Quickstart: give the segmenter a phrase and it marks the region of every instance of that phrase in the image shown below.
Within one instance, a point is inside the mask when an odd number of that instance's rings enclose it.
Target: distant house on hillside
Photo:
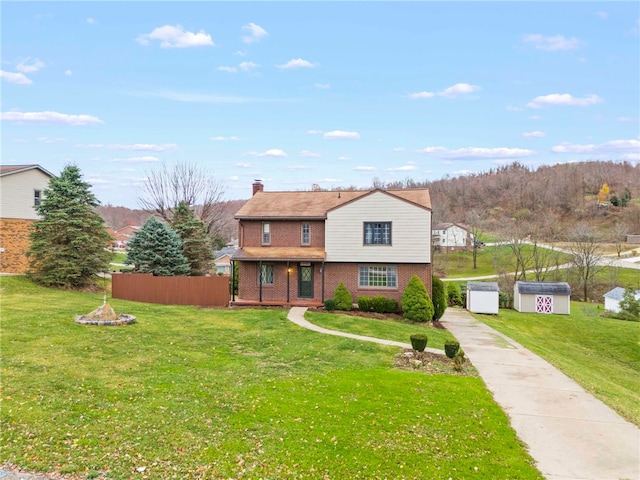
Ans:
[[[342,282],[350,292],[355,302],[359,296],[371,296],[382,295],[399,301],[410,277],[416,273],[431,293],[431,206],[427,189],[351,191],[311,191],[265,192],[261,181],[253,184],[253,196],[234,216],[239,222],[239,247],[231,259],[238,264],[238,297],[244,301],[262,304],[291,304],[321,305],[324,300],[332,298],[338,284]]]
[[[113,231],[112,234],[113,241],[116,248],[126,248],[129,242],[133,237],[137,231],[142,227],[139,226],[129,225]]]
[[[625,288],[619,287],[615,287],[615,288],[604,294],[604,306],[605,310],[617,313],[621,312],[620,303],[623,298],[625,292]],[[635,298],[640,301],[640,289],[635,291]]]
[[[467,248],[472,246],[472,235],[470,234],[469,227],[463,224],[449,223],[441,223],[434,226],[432,230],[432,240],[434,248],[439,249],[443,249],[451,251],[456,250],[466,250]]]
[[[22,165],[0,166],[0,272],[20,274],[25,273],[28,267],[28,260],[25,254],[30,244],[29,236],[31,232],[33,223],[40,218],[34,208],[44,199],[44,190],[48,187],[50,179],[55,176],[37,164],[31,165]]]
[[[521,312],[564,314],[570,314],[570,296],[571,292],[570,287],[567,282],[537,282],[517,281],[514,286],[514,310]]]

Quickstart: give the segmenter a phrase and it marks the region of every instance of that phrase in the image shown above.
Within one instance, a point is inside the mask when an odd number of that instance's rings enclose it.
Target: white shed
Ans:
[[[565,282],[537,282],[517,281],[514,286],[514,310],[521,312],[542,313],[565,314],[570,314],[570,286]]]
[[[615,288],[604,294],[604,306],[605,310],[617,313],[621,312],[620,302],[623,298],[625,291],[625,289],[621,287],[615,287]],[[635,290],[635,298],[640,301],[640,290]]]
[[[467,282],[467,300],[466,298],[467,308],[470,312],[488,314],[498,314],[499,310],[499,288],[497,282]]]

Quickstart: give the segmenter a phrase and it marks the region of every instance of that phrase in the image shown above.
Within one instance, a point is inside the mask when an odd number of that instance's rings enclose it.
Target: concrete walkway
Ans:
[[[640,480],[640,430],[624,419],[550,364],[512,340],[475,319],[465,310],[449,308],[441,320],[448,330],[456,336],[464,350],[498,403],[510,418],[512,426],[521,440],[525,442],[540,471],[548,480]]]
[[[306,307],[292,307],[288,314],[288,319],[294,323],[304,328],[325,334],[339,336],[386,345],[395,346],[405,348],[412,348],[411,343],[405,343],[366,336],[347,333],[320,327],[309,322],[303,317],[307,309]],[[434,349],[426,347],[425,351],[438,354],[444,354],[443,350]]]

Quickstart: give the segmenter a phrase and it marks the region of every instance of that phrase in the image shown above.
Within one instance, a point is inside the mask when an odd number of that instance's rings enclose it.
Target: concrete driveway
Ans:
[[[509,338],[473,318],[466,310],[448,308],[441,322],[456,336],[465,352],[478,371],[496,401],[509,416],[512,426],[521,440],[526,444],[540,471],[548,480],[640,480],[640,430],[586,391],[579,385],[550,364]]]

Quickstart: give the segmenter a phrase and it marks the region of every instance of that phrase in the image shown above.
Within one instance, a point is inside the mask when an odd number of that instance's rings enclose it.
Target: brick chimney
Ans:
[[[258,192],[260,192],[264,190],[264,186],[261,181],[262,180],[256,179],[252,185],[253,189],[253,191],[252,195],[254,195]]]

